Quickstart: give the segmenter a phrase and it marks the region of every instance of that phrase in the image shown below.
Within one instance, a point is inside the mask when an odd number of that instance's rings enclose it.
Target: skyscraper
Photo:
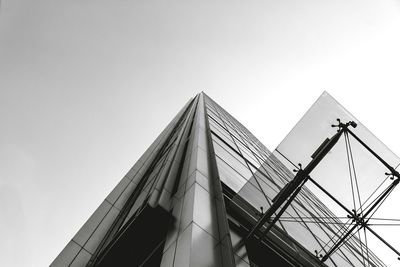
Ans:
[[[311,179],[313,187],[321,186],[305,172],[314,169],[327,154],[331,157],[338,152],[332,149],[342,133],[346,136],[347,128],[357,125],[347,113],[340,114],[333,112],[332,116],[340,116],[343,121],[332,128],[329,121],[333,118],[325,118],[334,132],[321,131],[308,140],[309,133],[301,130],[311,119],[306,116],[285,139],[273,154],[240,123],[204,93],[200,93],[188,102],[107,197],[54,261],[51,266],[272,266],[385,266],[355,233],[365,222],[362,212],[349,217],[350,223],[345,223],[328,208],[313,191],[303,185]],[[296,132],[303,134],[304,141],[298,140],[305,149],[293,149],[292,141],[299,137]],[[330,95],[324,94],[318,104],[325,101],[329,108]],[[322,115],[323,108],[316,104],[317,114]],[[347,202],[339,198],[338,203],[346,208]],[[363,206],[353,205],[356,211]],[[372,200],[366,204],[374,205]],[[297,165],[300,161],[305,166]]]

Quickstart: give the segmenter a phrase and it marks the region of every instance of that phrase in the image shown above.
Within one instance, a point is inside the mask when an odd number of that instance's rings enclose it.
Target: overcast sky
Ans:
[[[340,102],[396,153],[400,153],[400,129],[398,125],[400,78],[400,2],[392,0],[363,1],[218,1],[48,0],[1,0],[0,16],[0,256],[2,266],[46,266],[53,260],[122,177],[184,104],[197,93],[203,90],[247,127],[272,151],[325,89]]]

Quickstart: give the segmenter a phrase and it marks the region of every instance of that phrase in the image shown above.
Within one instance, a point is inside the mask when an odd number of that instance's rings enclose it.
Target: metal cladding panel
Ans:
[[[132,200],[136,188],[143,180],[143,176],[147,174],[151,174],[153,166],[152,165],[157,159],[160,153],[168,154],[169,150],[165,148],[172,135],[174,135],[174,131],[182,119],[182,116],[187,116],[187,110],[194,103],[191,99],[175,117],[158,137],[150,146],[143,155],[112,191],[105,200],[93,214],[65,248],[52,263],[51,266],[86,266],[100,250],[100,246],[104,245],[110,241],[106,239],[106,235],[114,234],[118,230],[111,231],[112,228],[116,226],[117,218],[121,217],[122,210],[126,207],[128,202]],[[146,188],[150,188],[151,183],[145,183]],[[165,166],[165,160],[163,163],[159,163],[160,166]],[[128,212],[127,215],[132,214]]]
[[[306,165],[311,161],[310,157],[326,137],[335,133],[336,129],[320,127],[338,115],[344,120],[355,119],[346,111],[337,107],[326,94],[311,108],[313,112],[305,116],[272,154],[252,133],[204,93],[200,93],[195,99],[187,104],[120,182],[56,259],[51,266],[109,266],[113,262],[119,262],[121,266],[132,264],[147,266],[242,266],[340,266],[385,266],[364,244],[361,236],[353,235],[322,263],[320,254],[326,255],[349,224],[333,213],[328,198],[316,193],[312,185],[304,186],[288,205],[267,235],[263,237],[263,232],[279,213],[274,212],[269,221],[260,227],[250,239],[246,237],[293,180],[296,174],[291,171],[293,162]],[[311,174],[331,175],[322,185],[332,189],[337,182],[331,173],[344,169],[328,167],[327,162],[344,160],[339,155],[349,143],[338,140],[341,149],[333,148],[324,161]],[[357,121],[361,130],[360,136],[372,145],[388,162],[396,167],[400,160],[380,143]],[[368,186],[360,186],[366,193],[360,193],[360,198],[366,199],[377,182],[368,176]],[[376,163],[363,166],[367,173],[381,173],[383,168]],[[362,146],[353,144],[353,152],[359,152],[363,160],[369,159],[370,154],[363,152]],[[339,195],[338,197],[346,206],[353,204],[351,200]],[[129,244],[136,248],[137,255],[130,255]],[[315,123],[317,129],[309,134],[308,129]],[[345,195],[346,191],[339,186],[339,193]],[[139,240],[147,239],[141,247]]]
[[[193,123],[189,144],[183,165],[187,167],[181,177],[181,181],[185,182],[177,192],[175,197],[179,199],[173,209],[173,213],[179,215],[176,219],[180,223],[176,223],[174,228],[170,229],[168,244],[172,244],[175,255],[171,266],[234,266],[233,256],[230,248],[227,254],[227,248],[222,246],[222,240],[228,233],[227,231],[223,232],[219,226],[226,222],[226,216],[221,217],[217,207],[221,206],[219,202],[222,198],[222,194],[220,188],[215,188],[215,181],[218,181],[218,177],[212,166],[214,158],[211,154],[208,129],[206,124],[204,100],[203,94],[200,94],[196,112]],[[168,257],[172,254],[170,247],[165,252],[165,260],[163,257],[163,262],[171,262]],[[179,211],[180,199],[183,203]]]

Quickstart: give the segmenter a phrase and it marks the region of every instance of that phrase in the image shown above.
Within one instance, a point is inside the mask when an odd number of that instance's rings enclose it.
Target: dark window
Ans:
[[[112,266],[160,266],[168,225],[172,217],[170,213],[159,207],[155,208],[148,206],[146,206],[134,220],[127,224],[111,243],[108,245],[91,266],[105,267]]]

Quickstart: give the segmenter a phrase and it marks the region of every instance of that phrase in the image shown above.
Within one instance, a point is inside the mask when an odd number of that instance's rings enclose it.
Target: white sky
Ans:
[[[0,12],[0,254],[2,266],[46,266],[53,260],[95,209],[188,99],[203,90],[247,127],[272,151],[325,89],[396,153],[400,153],[398,117],[400,81],[400,1],[210,1],[34,0],[2,0]]]

